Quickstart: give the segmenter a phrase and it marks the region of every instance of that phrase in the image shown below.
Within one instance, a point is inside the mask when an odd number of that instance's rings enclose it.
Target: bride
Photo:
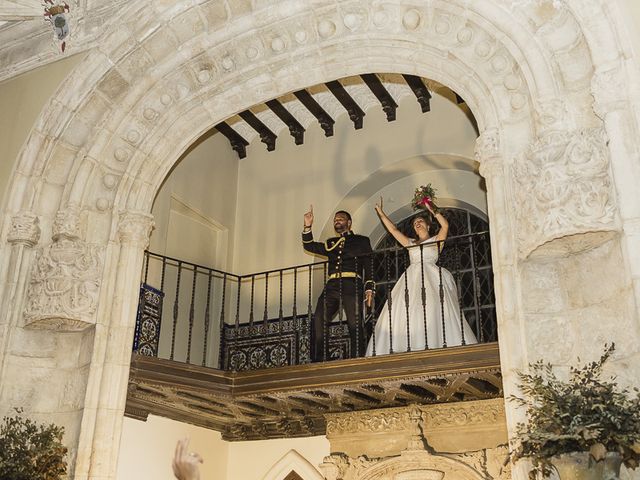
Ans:
[[[439,348],[445,345],[451,346],[464,344],[477,343],[476,338],[459,307],[456,285],[450,272],[435,265],[439,255],[438,248],[447,237],[449,224],[442,214],[433,212],[431,205],[424,206],[440,225],[438,234],[429,238],[429,215],[425,213],[414,217],[412,225],[416,238],[412,239],[402,233],[383,211],[381,198],[375,209],[385,227],[402,246],[409,249],[410,265],[396,283],[390,294],[391,308],[388,299],[377,321],[374,332],[367,347],[366,356],[420,350],[427,348]],[[408,294],[408,309],[405,303],[405,286]],[[442,285],[442,308],[441,306],[440,281]],[[423,302],[423,288],[425,293]]]

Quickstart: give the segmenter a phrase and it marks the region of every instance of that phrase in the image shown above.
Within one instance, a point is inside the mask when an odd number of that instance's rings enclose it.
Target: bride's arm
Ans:
[[[376,204],[375,209],[380,219],[385,227],[398,242],[404,247],[410,246],[412,242],[410,238],[403,234],[384,212],[382,206],[382,197],[379,204]]]
[[[434,213],[431,207],[427,204],[427,208],[438,222],[440,226],[439,232],[435,237],[435,241],[441,242],[445,241],[448,235],[449,224],[445,217],[440,213]]]

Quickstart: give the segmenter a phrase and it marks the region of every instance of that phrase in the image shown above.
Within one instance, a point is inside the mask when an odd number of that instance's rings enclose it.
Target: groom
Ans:
[[[305,251],[328,259],[328,280],[317,302],[313,320],[312,360],[316,362],[328,360],[329,327],[332,319],[342,306],[346,316],[350,339],[351,358],[363,355],[365,343],[362,314],[358,312],[363,290],[365,292],[366,304],[369,309],[373,298],[374,283],[371,274],[371,245],[368,237],[352,233],[351,227],[352,222],[350,213],[343,211],[335,212],[333,224],[337,236],[329,238],[325,243],[313,241],[312,227],[314,219],[312,205],[309,211],[304,214],[304,222],[302,236],[303,247]],[[361,274],[364,270],[364,280]]]

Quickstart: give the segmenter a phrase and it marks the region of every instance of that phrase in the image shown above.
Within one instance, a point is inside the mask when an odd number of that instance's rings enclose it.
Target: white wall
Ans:
[[[171,464],[176,444],[179,439],[186,437],[190,438],[189,450],[200,453],[204,460],[200,470],[202,480],[226,480],[227,474],[228,442],[222,441],[221,433],[167,419],[150,415],[146,422],[131,419],[125,417],[118,461],[117,480],[169,480],[174,479]]]
[[[336,121],[334,137],[325,138],[320,128],[315,125],[306,132],[304,145],[296,146],[289,139],[283,139],[275,151],[267,155],[255,155],[252,150],[261,145],[251,145],[246,159],[240,162],[238,186],[237,224],[242,226],[242,234],[237,234],[235,242],[234,271],[244,273],[310,262],[314,259],[303,253],[299,236],[301,230],[303,213],[313,204],[315,217],[314,234],[320,237],[337,207],[348,201],[352,214],[379,191],[364,192],[356,188],[377,172],[406,159],[427,154],[446,154],[472,158],[476,134],[470,122],[459,107],[435,93],[432,99],[430,112],[422,114],[415,99],[407,97],[400,103],[396,122],[387,122],[381,108],[368,110],[363,129],[355,131],[346,114]],[[425,156],[423,162],[406,163],[407,168],[394,172],[393,181],[434,169]],[[413,195],[413,189],[394,193],[398,205],[409,203]],[[480,189],[480,177],[476,174],[462,190]],[[366,234],[371,232],[362,229],[362,217],[354,217],[354,230]],[[434,181],[436,188],[446,192],[448,186]],[[448,167],[457,170],[453,161]],[[484,211],[484,200],[478,207]],[[323,233],[330,234],[330,226]],[[388,187],[381,183],[380,188]]]
[[[158,193],[152,210],[155,226],[150,239],[149,251],[200,265],[227,270],[232,260],[236,206],[238,163],[236,154],[232,152],[226,139],[218,134],[202,139],[184,154],[165,181]],[[175,360],[185,360],[187,353],[188,324],[192,298],[193,274],[191,269],[182,271],[179,291],[177,295],[177,268],[166,268],[163,286],[161,275],[161,262],[152,259],[146,283],[164,291],[163,316],[159,349],[162,357],[168,358],[171,352],[173,313],[174,302],[178,296],[178,316],[174,356]],[[203,355],[205,331],[205,312],[207,304],[208,278],[202,274],[197,276],[194,298],[195,322],[193,327],[191,361],[200,363]],[[219,320],[221,280],[214,279],[211,286],[214,293],[210,304],[211,318],[208,335],[207,364],[215,367],[219,349]]]
[[[329,453],[329,441],[323,436],[295,439],[285,439],[244,442],[227,442],[221,439],[221,433],[151,415],[146,422],[125,418],[118,462],[117,480],[169,480],[174,479],[171,468],[171,462],[178,439],[190,437],[189,450],[200,453],[204,460],[200,470],[202,480],[262,480],[265,476],[290,450],[294,449],[312,465],[316,468]]]
[[[279,439],[273,440],[229,443],[227,471],[227,480],[263,480],[273,466],[291,450],[294,449],[312,465],[316,468],[322,462],[324,457],[330,454],[330,444],[325,436],[312,437],[295,439]]]

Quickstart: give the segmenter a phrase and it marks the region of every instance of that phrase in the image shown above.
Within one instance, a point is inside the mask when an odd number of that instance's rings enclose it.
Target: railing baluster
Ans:
[[[408,273],[409,263],[407,262],[407,258],[405,255],[405,259],[404,284],[404,293],[405,309],[406,327],[407,343],[407,347],[406,351],[409,352],[411,351],[410,322],[409,315],[409,300],[408,281]]]
[[[253,327],[254,321],[254,301],[255,279],[255,275],[251,275],[251,285],[250,302],[250,306],[249,323],[250,327]]]
[[[373,293],[373,297],[372,305],[370,308],[371,315],[372,345],[372,356],[376,356],[376,349],[375,326],[375,321],[374,316],[375,308],[375,289]],[[372,252],[370,255],[370,264],[372,279],[373,281],[374,263],[374,255]]]
[[[440,263],[438,263],[439,287],[440,312],[441,314],[442,336],[442,348],[447,348],[446,336],[446,332],[444,312],[444,290],[442,280],[442,267]],[[436,245],[438,249],[438,257],[441,250],[441,241],[437,241]]]
[[[283,314],[283,270],[280,270],[279,281],[279,310],[278,329],[279,341],[281,341],[282,332]]]
[[[484,335],[482,322],[481,301],[480,282],[478,264],[477,266],[476,258],[475,245],[476,247],[475,237],[470,237],[471,243],[471,249],[472,263],[474,275],[474,287],[476,314],[477,318],[478,332],[478,339],[479,343],[484,343]]]
[[[191,349],[193,329],[195,309],[195,294],[197,278],[198,271],[196,266],[194,266],[193,275],[192,289],[191,294],[191,301],[189,313],[189,324],[188,337],[187,352],[186,363],[189,364],[191,356]]]
[[[466,345],[464,324],[465,320],[462,303],[461,293],[462,291],[460,279],[461,262],[460,259],[460,242],[456,241],[455,244],[455,259],[456,257],[455,270],[456,273],[455,278],[455,283],[456,287],[460,321],[461,337],[461,344],[462,346]]]
[[[308,271],[308,301],[307,310],[308,328],[309,348],[309,352],[317,356],[317,353],[312,350],[314,348],[313,337],[313,329],[312,296],[312,270],[313,266],[309,264]],[[313,361],[313,358],[310,359]]]
[[[269,331],[268,318],[268,289],[269,277],[269,273],[268,271],[265,275],[265,285],[264,306],[263,319],[265,336],[268,335]]]
[[[204,319],[205,327],[203,343],[202,361],[201,363],[204,367],[206,363],[206,356],[208,343],[208,339],[210,324],[210,301],[212,293],[211,286],[212,288],[212,271],[208,270],[207,296],[206,299],[205,315]]]
[[[423,320],[425,340],[425,350],[429,350],[428,337],[427,321],[426,304],[426,292],[424,274],[424,259],[423,255],[424,251],[424,244],[420,244],[420,256],[421,270],[420,274],[421,282],[421,297],[423,316]]]
[[[351,352],[351,357],[355,358],[361,356],[360,349],[360,324],[359,320],[360,316],[360,310],[362,307],[362,301],[364,298],[364,291],[361,299],[361,296],[360,298],[359,285],[360,282],[357,276],[354,280],[355,286],[355,307],[354,318],[355,340],[355,352]],[[354,272],[358,275],[360,274],[358,266],[358,258],[357,255],[354,259]]]
[[[293,283],[293,296],[292,319],[292,324],[294,339],[293,345],[294,345],[296,349],[294,358],[293,359],[294,364],[297,365],[300,363],[300,355],[299,353],[300,349],[299,330],[299,326],[297,316],[297,268],[298,267],[294,268]]]
[[[393,352],[393,336],[392,313],[392,300],[390,284],[390,266],[391,261],[389,257],[385,252],[386,278],[386,286],[387,302],[388,310],[389,332],[389,353],[392,354]],[[396,254],[397,256],[397,249]]]
[[[144,254],[145,267],[144,268],[144,279],[143,281],[146,285],[148,282],[148,274],[149,268],[150,256],[148,251],[145,251]]]
[[[222,368],[229,368],[229,360],[227,355],[227,360],[225,363],[225,357],[224,353],[226,348],[225,329],[225,307],[226,299],[227,277],[227,273],[224,273],[223,276],[222,293],[220,315],[220,337],[219,366]]]
[[[232,352],[237,350],[237,346],[239,333],[240,323],[240,305],[241,291],[242,277],[238,277],[237,282],[237,287],[236,310],[236,314],[234,330],[234,340],[233,345]]]
[[[327,320],[327,307],[326,288],[328,275],[327,274],[328,265],[325,261],[323,269],[324,285],[323,301],[324,305],[322,323],[322,350],[323,348],[322,357],[322,361],[327,361],[328,339],[328,334],[329,328]]]
[[[176,336],[176,331],[178,318],[179,304],[179,295],[181,276],[182,262],[178,262],[178,269],[176,287],[176,291],[174,300],[173,311],[173,324],[170,355],[170,360],[174,359],[175,344]]]

